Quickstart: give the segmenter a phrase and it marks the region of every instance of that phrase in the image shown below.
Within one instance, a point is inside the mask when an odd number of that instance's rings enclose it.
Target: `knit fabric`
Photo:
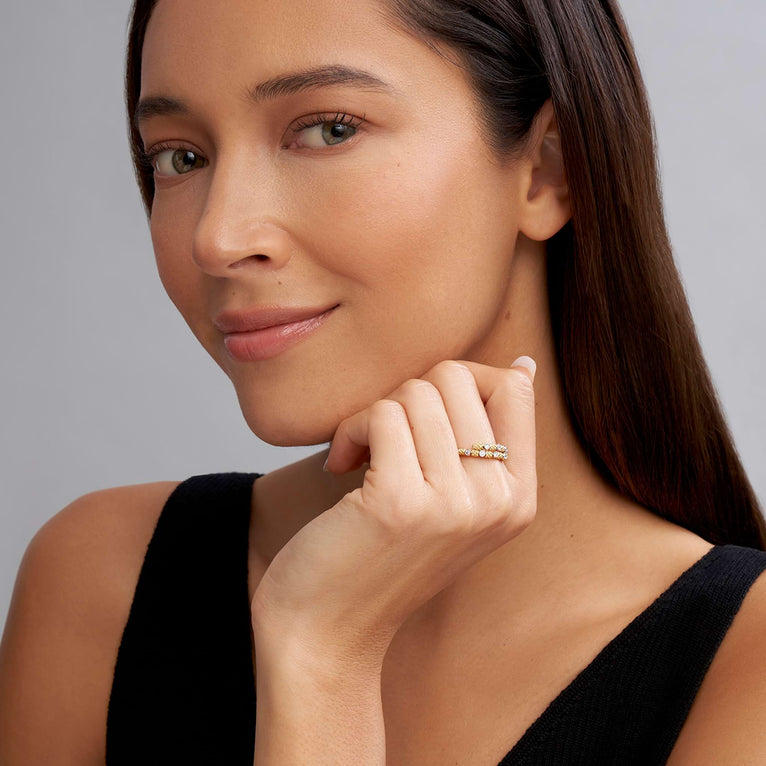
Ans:
[[[247,566],[252,485],[260,473],[218,473],[191,477],[177,486],[164,507],[147,551],[117,657],[107,719],[107,766],[200,765],[253,766],[256,704]],[[599,653],[595,658],[550,704],[497,766],[653,766],[667,761],[710,663],[752,583],[766,568],[766,552],[734,545],[717,545],[694,564]]]
[[[118,654],[108,710],[106,753],[106,766],[197,766],[252,766],[254,757],[255,695],[247,574],[248,543],[252,484],[258,474],[229,473],[194,476],[179,484],[166,503],[149,544]]]
[[[752,583],[766,567],[766,552],[734,545],[718,545],[685,571],[676,581],[599,653],[530,727],[499,766],[595,766],[649,766],[666,764],[699,688],[719,646]]]

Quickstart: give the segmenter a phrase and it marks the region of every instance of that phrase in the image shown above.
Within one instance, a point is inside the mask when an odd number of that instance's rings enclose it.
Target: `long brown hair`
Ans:
[[[487,141],[500,157],[523,149],[539,109],[550,97],[556,114],[572,206],[572,220],[547,243],[549,298],[557,354],[570,416],[587,455],[605,479],[642,506],[716,544],[731,543],[766,550],[766,522],[737,453],[699,343],[688,303],[671,251],[663,214],[653,124],[643,81],[624,21],[615,0],[388,0],[391,20],[455,60],[468,72],[483,114]],[[147,215],[151,215],[154,186],[152,171],[141,161],[142,143],[132,118],[140,93],[142,40],[156,0],[134,0],[127,48],[126,101],[133,161]]]

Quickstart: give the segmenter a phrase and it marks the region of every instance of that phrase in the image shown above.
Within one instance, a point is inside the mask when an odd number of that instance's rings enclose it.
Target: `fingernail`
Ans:
[[[530,379],[534,381],[536,369],[536,362],[531,357],[523,355],[512,362],[511,367],[516,367],[518,366],[523,367],[529,371]]]
[[[329,455],[328,457],[324,462],[323,466],[323,470],[324,472],[328,472],[327,465],[329,459]]]

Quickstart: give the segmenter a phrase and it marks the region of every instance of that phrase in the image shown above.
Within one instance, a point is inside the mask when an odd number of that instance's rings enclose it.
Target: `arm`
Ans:
[[[308,649],[303,642],[275,642],[268,646],[256,637],[258,663],[257,680],[257,708],[255,766],[270,766],[274,764],[303,763],[315,766],[355,766],[359,764],[386,766],[385,735],[381,696],[381,675],[382,659],[361,663],[358,656],[354,661],[330,658],[326,649],[329,644],[312,638],[313,646],[325,648],[322,656]]]
[[[165,498],[175,485],[174,481],[101,490],[82,496],[54,516],[33,536],[20,567],[0,649],[0,765],[5,766],[28,766],[35,763],[50,766],[104,766],[107,707],[115,660],[146,546]]]
[[[302,527],[272,559],[255,592],[251,606],[257,668],[256,766],[283,766],[296,763],[385,765],[386,741],[381,698],[381,675],[384,657],[393,638],[409,615],[446,587],[460,573],[520,533],[535,519],[536,497],[533,368],[503,370],[478,364],[447,361],[436,365],[424,379],[407,381],[390,395],[342,422],[336,431],[325,468],[339,475],[358,467],[368,454],[370,462],[362,484]],[[506,458],[462,462],[458,446],[476,442],[508,444]]]

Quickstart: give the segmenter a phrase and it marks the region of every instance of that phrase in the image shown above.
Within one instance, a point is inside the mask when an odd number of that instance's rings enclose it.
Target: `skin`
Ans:
[[[571,210],[553,109],[543,106],[526,151],[512,161],[499,161],[480,138],[478,105],[461,70],[386,20],[377,2],[282,0],[278,3],[160,0],[149,25],[143,51],[142,97],[163,95],[186,100],[190,114],[156,117],[140,125],[146,151],[165,141],[199,156],[192,172],[158,178],[150,229],[162,283],[194,334],[234,385],[244,417],[255,434],[273,444],[320,444],[333,439],[333,446],[254,482],[249,574],[258,658],[258,731],[256,763],[321,762],[315,753],[295,753],[292,732],[323,732],[322,757],[334,762],[443,763],[445,751],[458,764],[496,764],[551,701],[606,644],[712,546],[709,542],[651,513],[608,486],[589,464],[572,430],[559,378],[547,302],[545,242],[570,219]],[[173,482],[91,492],[60,513],[39,532],[25,556],[0,653],[0,759],[5,763],[103,763],[106,708],[116,653],[147,544]],[[766,709],[766,667],[758,637],[766,628],[766,579],[752,587],[711,667],[670,760],[672,766],[759,762],[766,744],[756,742],[754,712]],[[231,359],[212,320],[220,311],[260,305],[319,306],[340,304],[319,331],[272,359],[248,364]],[[318,89],[255,104],[242,97],[254,83],[319,64],[342,64],[367,70],[390,85],[390,94],[350,85]],[[298,118],[337,111],[365,118],[357,133],[342,143],[322,146],[320,129],[296,132]],[[455,447],[492,436],[510,446],[509,464],[457,457]],[[511,362],[524,353],[536,361],[534,383]],[[171,172],[172,151],[163,153],[158,171]],[[350,679],[351,686],[337,690],[328,679]],[[347,673],[352,655],[361,672]]]
[[[258,436],[280,446],[330,441],[341,421],[389,394],[406,380],[423,376],[440,360],[465,359],[504,369],[521,353],[537,360],[536,407],[538,506],[536,523],[508,550],[498,582],[525,585],[512,601],[523,610],[533,609],[540,580],[571,578],[574,569],[587,576],[604,555],[588,546],[602,547],[610,523],[619,525],[623,548],[636,543],[629,525],[672,534],[676,530],[609,489],[587,464],[567,417],[555,362],[546,293],[544,243],[570,219],[570,209],[552,110],[546,105],[537,124],[537,144],[522,160],[499,162],[481,139],[475,100],[463,72],[419,41],[387,23],[377,3],[281,4],[228,3],[225,15],[206,2],[161,0],[150,21],[143,50],[141,96],[171,95],[191,104],[192,115],[148,119],[140,128],[147,152],[162,140],[200,154],[202,167],[172,176],[171,152],[164,153],[150,224],[159,273],[169,296],[203,346],[232,380],[246,421]],[[211,319],[222,309],[266,305],[315,306],[341,304],[319,332],[273,359],[245,364],[230,358]],[[397,90],[394,96],[338,85],[253,106],[241,96],[246,87],[287,72],[338,62],[370,71]],[[363,471],[336,481],[321,474],[324,454],[305,464],[302,477],[311,483],[301,520],[315,517],[360,483]],[[366,117],[366,124],[344,143],[317,148],[318,130],[297,137],[291,128],[300,116],[340,111]],[[267,508],[271,483],[265,479],[258,515],[272,544],[262,543],[262,557],[269,561],[297,529],[272,517]],[[614,551],[615,562],[625,563],[625,549]]]
[[[510,307],[508,292],[523,176],[495,163],[479,139],[468,82],[419,42],[387,28],[373,3],[349,9],[339,3],[318,8],[307,1],[276,7],[238,3],[225,15],[203,3],[160,2],[149,25],[143,52],[142,95],[172,94],[194,104],[194,118],[153,120],[141,128],[146,149],[159,141],[182,137],[179,146],[198,147],[211,164],[184,177],[159,178],[151,219],[151,233],[162,283],[200,342],[231,379],[250,428],[269,443],[284,445],[328,442],[341,420],[389,393],[408,377],[418,377],[441,359],[468,358],[501,365],[510,361],[506,343],[490,337]],[[211,318],[224,309],[263,305],[320,306],[342,304],[321,334],[268,362],[243,364],[229,358]],[[338,62],[371,71],[401,92],[397,97],[338,87],[255,106],[242,99],[243,88],[283,73]],[[290,140],[316,141],[318,131],[297,138],[290,130],[300,116],[337,111],[366,116],[366,122],[346,144],[321,148],[282,149]],[[512,314],[522,314],[526,307],[515,301]],[[286,39],[295,51],[286,57]]]
[[[310,444],[331,440],[341,422],[394,392],[405,380],[425,377],[440,360],[463,359],[505,370],[520,353],[536,359],[537,514],[533,525],[474,565],[414,611],[398,632],[386,660],[398,669],[391,677],[390,710],[396,709],[395,681],[437,649],[432,678],[445,678],[456,657],[478,656],[502,635],[518,656],[530,655],[528,631],[554,636],[566,624],[594,625],[542,679],[538,714],[573,667],[578,668],[711,546],[708,542],[655,516],[607,486],[588,463],[571,429],[557,372],[547,303],[544,241],[565,225],[571,214],[551,104],[541,111],[530,150],[517,160],[500,162],[481,139],[476,102],[463,72],[415,38],[387,24],[377,3],[228,3],[226,14],[201,0],[161,0],[149,25],[143,51],[142,95],[170,95],[190,103],[191,115],[153,118],[140,127],[146,149],[165,140],[200,154],[200,166],[186,174],[158,178],[150,228],[162,283],[197,338],[233,382],[245,419],[256,434],[272,444]],[[252,594],[265,568],[298,530],[362,483],[365,468],[343,475],[350,465],[339,458],[335,476],[321,472],[326,452],[258,480],[254,490]],[[232,360],[211,320],[220,310],[266,304],[315,306],[341,304],[319,332],[273,359],[250,364]],[[254,105],[240,95],[252,83],[324,63],[358,66],[390,84],[394,94],[373,93],[357,86],[324,88]],[[321,146],[317,129],[296,136],[293,126],[300,116],[338,111],[366,118],[354,136],[339,145]],[[159,168],[172,174],[169,152]]]
[[[562,624],[548,615],[565,602],[564,621],[609,622],[602,634],[614,633],[711,545],[654,515],[610,489],[587,463],[567,417],[555,361],[547,302],[544,242],[571,217],[553,113],[547,104],[537,122],[534,146],[519,160],[500,162],[481,139],[476,102],[464,73],[417,39],[387,24],[378,3],[276,4],[229,3],[225,14],[206,2],[161,0],[149,24],[143,51],[141,96],[168,95],[189,102],[192,114],[149,119],[140,128],[147,152],[161,140],[199,153],[199,167],[175,176],[169,151],[162,155],[150,231],[163,285],[199,341],[233,382],[246,421],[258,436],[274,444],[310,444],[331,440],[341,422],[387,396],[408,379],[423,378],[440,360],[463,359],[503,370],[521,353],[536,359],[537,516],[526,531],[469,569],[414,613],[396,637],[402,663],[416,664],[424,647],[438,646],[446,666],[491,626],[526,624],[548,633]],[[321,472],[326,453],[255,482],[253,547],[265,567],[300,528],[361,484],[364,470],[336,477]],[[246,364],[230,358],[211,319],[221,310],[259,305],[324,306],[341,304],[319,332],[271,360]],[[241,97],[245,87],[288,72],[334,62],[359,67],[390,84],[393,95],[337,85],[254,105]],[[339,112],[366,118],[355,134],[339,145],[324,146],[317,128],[296,135],[295,121],[305,115]]]

